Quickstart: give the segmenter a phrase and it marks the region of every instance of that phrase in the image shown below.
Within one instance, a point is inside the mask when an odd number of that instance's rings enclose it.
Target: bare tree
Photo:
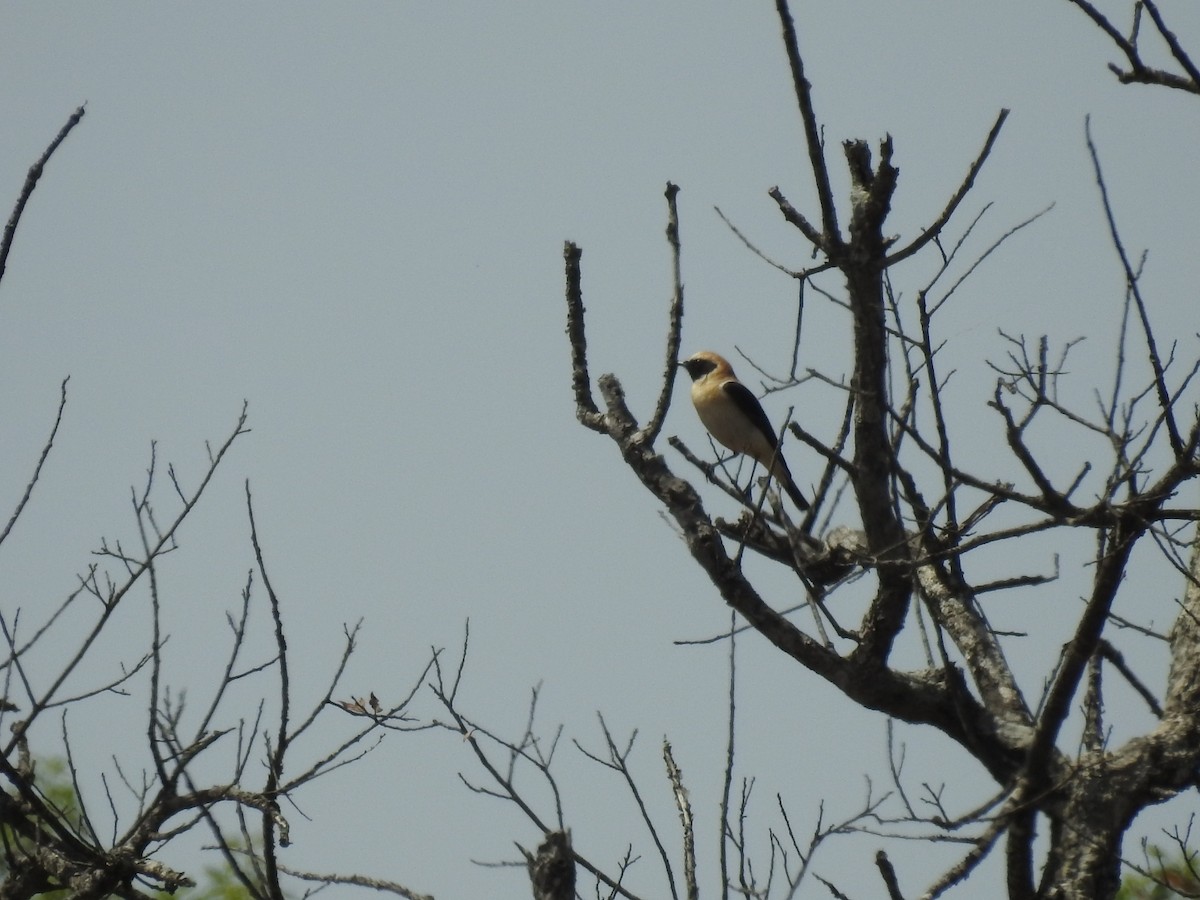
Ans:
[[[790,273],[799,286],[798,349],[804,345],[803,308],[814,297],[844,309],[849,318],[846,373],[791,370],[772,390],[805,382],[840,399],[846,413],[840,431],[814,434],[793,421],[789,432],[826,461],[812,510],[794,523],[771,490],[759,496],[727,479],[726,470],[671,439],[686,464],[746,505],[737,522],[709,516],[699,490],[676,472],[658,444],[673,394],[684,313],[676,191],[668,185],[668,233],[676,273],[660,395],[645,425],[634,415],[614,374],[597,380],[603,408],[594,400],[584,328],[580,248],[565,245],[567,318],[577,416],[584,426],[613,440],[625,464],[673,518],[693,558],[736,614],[782,652],[841,691],[849,701],[901,721],[937,729],[983,766],[995,785],[962,813],[920,816],[907,801],[898,771],[895,785],[909,822],[970,843],[958,863],[921,885],[901,885],[883,853],[876,860],[890,897],[936,897],[960,882],[1001,845],[1011,899],[1112,897],[1120,886],[1122,839],[1139,811],[1197,787],[1200,761],[1200,550],[1195,531],[1200,422],[1193,383],[1200,361],[1154,333],[1151,301],[1141,290],[1142,263],[1124,248],[1090,131],[1086,137],[1115,252],[1124,270],[1122,322],[1111,383],[1094,385],[1094,403],[1072,405],[1063,389],[1071,347],[1011,334],[1005,359],[990,362],[994,387],[979,401],[992,411],[1009,459],[970,459],[956,438],[970,414],[947,399],[937,314],[979,263],[1037,215],[989,241],[966,260],[983,214],[957,226],[976,178],[1000,136],[1008,111],[1000,110],[974,161],[964,161],[961,184],[921,233],[902,241],[885,230],[899,176],[890,136],[874,148],[859,139],[841,145],[851,184],[848,199],[836,198],[820,121],[787,0],[776,3],[818,203],[814,214],[799,209],[777,188],[768,193],[815,253],[812,267]],[[1046,689],[1037,697],[1022,689],[1008,657],[1022,636],[994,631],[985,615],[988,602],[1025,589],[1055,590],[1058,574],[1068,572],[1059,606],[1075,602],[1079,577],[1088,580],[1071,637],[1061,653],[1040,661]],[[1137,4],[1132,37],[1122,37],[1089,3],[1072,0],[1111,36],[1129,63],[1120,78],[1195,91],[1196,69],[1150,0]],[[1105,713],[1106,675],[1131,685],[1158,722],[1150,731],[1111,747]],[[1169,656],[1166,684],[1148,687],[1107,636],[1116,627],[1141,637],[1138,654]],[[769,599],[741,566],[744,552],[759,554],[795,575],[795,592]],[[1174,620],[1168,632],[1155,631],[1142,594],[1146,567],[1173,572],[1180,593],[1155,605]],[[1136,34],[1142,12],[1150,16],[1183,75],[1152,68],[1143,61]],[[852,626],[830,616],[826,602],[835,592],[867,592],[864,615]],[[895,264],[920,254],[934,259],[936,274],[925,283],[901,286],[892,280]],[[983,551],[1009,560],[1009,574],[999,580],[981,577]],[[1032,546],[1050,559],[1055,565],[1043,573],[1022,571]],[[922,653],[925,666],[908,670],[895,663],[900,647]],[[727,864],[723,894],[746,888]],[[1081,530],[1090,536],[1091,552],[1072,558]],[[1043,859],[1034,852],[1040,827],[1049,843]],[[1070,746],[1068,721],[1083,731],[1078,746]],[[821,515],[838,526],[816,532]],[[845,579],[848,564],[864,577]],[[810,605],[813,617],[791,614]]]
[[[109,897],[140,898],[194,884],[192,876],[163,862],[164,850],[192,831],[211,833],[211,844],[247,897],[282,900],[287,876],[302,884],[353,884],[410,898],[422,896],[396,883],[364,876],[324,875],[287,869],[276,854],[289,843],[289,823],[283,807],[308,784],[368,753],[387,732],[420,728],[404,712],[432,667],[414,672],[414,685],[402,699],[385,707],[376,699],[332,701],[355,644],[358,627],[346,628],[325,693],[303,701],[290,683],[282,601],[271,585],[255,521],[250,486],[246,483],[245,500],[253,562],[235,611],[228,613],[226,646],[206,654],[220,661],[207,698],[197,710],[185,703],[186,690],[172,688],[164,669],[172,645],[163,624],[164,596],[158,580],[170,554],[180,549],[180,533],[237,442],[248,430],[245,406],[224,441],[208,450],[208,465],[193,479],[159,462],[153,444],[145,482],[129,493],[136,541],[102,540],[73,591],[51,607],[0,609],[0,629],[4,641],[2,717],[11,733],[0,749],[1,897],[17,900],[60,889],[77,899]],[[83,784],[82,771],[95,772],[103,763],[73,737],[68,712],[116,694],[140,698],[145,712],[144,731],[106,775],[100,796]],[[84,667],[98,657],[102,638],[117,629],[118,614],[139,605],[152,630],[148,646],[108,681],[79,688]],[[4,271],[22,213],[53,153],[85,115],[80,107],[30,171],[0,243],[0,277]],[[67,381],[63,382],[57,416],[21,497],[0,534],[0,545],[7,541],[32,499],[67,406]],[[65,753],[70,788],[64,795],[38,758]],[[245,701],[230,695],[257,682],[261,698],[246,711]],[[251,610],[268,611],[268,633],[253,637]],[[330,717],[355,726],[333,741],[324,725]],[[59,658],[65,649],[65,661],[47,674],[40,660]]]
[[[1140,811],[1197,787],[1200,762],[1200,553],[1193,500],[1200,429],[1193,382],[1200,362],[1154,332],[1152,300],[1141,291],[1144,259],[1126,251],[1090,132],[1087,144],[1123,279],[1112,377],[1086,406],[1069,400],[1067,362],[1073,346],[1008,334],[1006,358],[989,362],[992,386],[980,400],[1004,440],[1005,459],[973,458],[958,437],[975,412],[949,402],[939,313],[977,267],[1040,213],[981,240],[986,205],[963,224],[976,179],[1000,139],[1007,113],[1001,109],[955,191],[919,234],[902,241],[885,231],[898,178],[891,139],[841,145],[852,187],[847,199],[834,196],[829,156],[788,4],[777,6],[817,200],[815,213],[803,211],[776,188],[768,194],[815,253],[811,267],[788,271],[799,289],[792,370],[770,387],[824,391],[842,413],[826,433],[791,422],[786,433],[825,461],[808,514],[794,522],[772,488],[736,478],[724,461],[667,439],[683,465],[745,506],[736,522],[709,515],[699,491],[660,451],[679,359],[684,309],[678,187],[667,185],[667,234],[674,272],[661,391],[645,425],[636,417],[613,374],[597,379],[603,407],[594,399],[584,322],[580,247],[565,246],[567,317],[577,418],[615,443],[625,464],[664,508],[731,613],[728,641],[731,685],[718,858],[721,897],[794,897],[826,841],[849,833],[955,842],[964,848],[957,862],[918,885],[903,884],[883,850],[873,858],[888,897],[937,897],[960,885],[987,857],[1002,854],[1010,898],[1101,898],[1115,895],[1124,864],[1157,882],[1179,885],[1168,866],[1122,858],[1122,840]],[[557,772],[563,729],[541,733],[534,689],[524,731],[508,738],[467,713],[460,698],[468,644],[452,668],[437,650],[395,700],[337,694],[358,630],[348,627],[324,693],[303,700],[291,686],[284,603],[272,586],[247,483],[245,505],[252,559],[210,695],[198,710],[167,683],[161,573],[193,511],[248,426],[244,407],[201,473],[188,478],[152,455],[145,482],[130,492],[136,542],[103,541],[72,592],[46,613],[0,610],[5,646],[3,716],[12,730],[0,756],[1,899],[66,889],[72,897],[142,897],[192,884],[190,875],[163,862],[163,848],[202,828],[248,897],[282,899],[288,886],[352,885],[412,898],[424,896],[398,883],[356,874],[321,874],[288,868],[277,851],[289,843],[288,802],[314,780],[355,761],[395,731],[438,730],[469,746],[478,769],[461,777],[466,789],[516,807],[541,837],[504,865],[526,870],[535,897],[559,900],[581,894],[576,876],[587,872],[597,896],[638,898],[626,877],[642,855],[631,840],[625,856],[605,865],[575,843]],[[972,798],[910,797],[900,749],[889,741],[888,791],[871,790],[859,809],[837,820],[819,808],[806,835],[780,797],[765,862],[752,851],[751,782],[734,780],[736,642],[749,628],[859,706],[942,733],[985,769],[993,783]],[[620,739],[600,716],[598,747],[571,740],[571,747],[624,786],[672,898],[700,897],[696,813],[670,743],[663,741],[662,761],[680,829],[674,839],[655,821],[630,760],[637,732]],[[1122,81],[1200,92],[1196,68],[1152,0],[1134,4],[1132,32],[1125,36],[1087,0],[1070,0],[1112,39],[1126,63],[1112,68]],[[145,730],[98,796],[88,791],[66,711],[118,690],[144,699]],[[1078,605],[1072,635],[1061,651],[1038,661],[1045,690],[1030,695],[1009,659],[1024,637],[992,628],[985,611],[994,600],[1030,589],[1059,595],[1059,608]],[[140,602],[153,629],[150,643],[109,682],[77,689],[77,676],[121,611]],[[847,315],[846,372],[801,370],[805,305],[831,303]],[[1133,690],[1156,725],[1115,745],[1104,705],[1115,681]],[[50,157],[84,115],[80,108],[32,169],[0,242],[0,278],[22,214]],[[0,542],[7,540],[32,498],[68,403],[65,381],[57,417]],[[57,801],[35,759],[61,745],[76,807]],[[793,590],[769,598],[742,564],[753,553],[795,578]],[[932,261],[933,276],[915,285],[892,280],[895,264],[917,256]],[[1148,16],[1175,69],[1148,62],[1138,33]],[[1180,589],[1146,609],[1146,572],[1167,571]],[[853,624],[831,616],[828,599],[856,594],[866,612]],[[49,678],[30,663],[69,638],[72,650]],[[351,730],[332,742],[314,727],[332,714]],[[1195,856],[1187,827],[1170,834],[1187,868]],[[260,686],[252,713],[231,699],[235,687]],[[982,575],[984,554],[1009,561],[1003,578]],[[1138,676],[1157,658],[1169,674],[1159,687]],[[252,637],[253,609],[266,610],[269,633]],[[1033,548],[1051,564],[1033,573],[1021,567]],[[220,770],[212,749],[232,745],[234,764]],[[904,669],[896,659],[915,648],[924,665]],[[1117,646],[1116,630],[1138,647],[1133,660]],[[1089,538],[1086,556],[1071,555],[1081,533]],[[417,711],[420,696],[432,698],[437,712]],[[528,773],[546,790],[533,800]]]

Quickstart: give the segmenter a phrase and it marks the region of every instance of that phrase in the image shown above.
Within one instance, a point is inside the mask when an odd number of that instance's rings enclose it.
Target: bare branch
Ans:
[[[572,242],[567,242],[563,245],[566,268],[567,331],[572,353],[572,380],[576,405],[576,414],[580,422],[593,430],[604,432],[603,419],[591,395],[591,384],[588,368],[580,265],[582,250]]]
[[[1114,247],[1126,274],[1127,286],[1134,299],[1146,341],[1149,359],[1154,375],[1154,382],[1171,445],[1177,458],[1182,457],[1184,448],[1174,413],[1169,391],[1165,382],[1164,368],[1151,327],[1145,302],[1141,295],[1138,278],[1125,251],[1115,220],[1097,151],[1091,135],[1089,116],[1085,120],[1086,140]]]
[[[676,185],[668,183],[665,194],[668,205],[668,223],[666,231],[672,255],[672,271],[673,291],[670,311],[665,364],[661,392],[652,417],[637,439],[653,445],[661,431],[669,408],[678,366],[684,304],[684,296],[681,269],[681,248],[677,204],[676,200],[679,189]]]
[[[53,446],[63,415],[67,399],[67,384],[70,379],[69,375],[61,384],[60,391],[60,401],[54,423],[51,432],[44,445],[31,477],[26,486],[25,491],[0,535],[0,546],[7,539],[20,515],[27,505],[47,459]],[[2,275],[2,266],[0,266],[0,275]]]
[[[86,109],[81,105],[72,114],[38,160],[29,170],[24,185],[0,239],[0,280],[2,280],[6,270],[7,261],[16,230],[26,205],[43,173],[46,164],[62,142],[83,117]]]
[[[1086,14],[1110,39],[1127,59],[1130,68],[1124,69],[1110,63],[1109,68],[1123,84],[1138,83],[1163,86],[1192,93],[1200,93],[1200,73],[1174,35],[1166,26],[1153,0],[1140,0],[1135,7],[1135,15],[1140,15],[1140,9],[1147,9],[1176,60],[1187,73],[1186,77],[1147,65],[1142,59],[1137,44],[1136,24],[1133,37],[1128,39],[1088,0],[1067,0]]]
[[[345,885],[368,888],[379,892],[395,894],[408,900],[434,900],[432,895],[418,893],[396,882],[359,875],[320,874],[291,868],[280,864],[278,867],[280,872],[305,881],[317,883],[325,886],[334,885]]]
[[[776,7],[783,31],[783,36],[792,76],[793,88],[801,114],[811,170],[816,186],[822,221],[822,232],[817,232],[798,214],[788,220],[798,225],[807,238],[825,255],[835,259],[840,255],[842,243],[827,165],[824,155],[819,124],[813,106],[811,93],[812,87],[806,76],[793,19],[786,0],[777,0]],[[790,204],[786,206],[776,188],[772,193],[787,217]]]
[[[1155,0],[1141,0],[1142,7],[1148,12],[1175,59],[1185,71],[1191,80],[1191,90],[1196,93],[1200,93],[1200,71],[1183,48],[1175,34],[1167,27]]]
[[[692,811],[688,793],[683,784],[682,772],[675,762],[670,743],[664,739],[663,746],[663,755],[681,823],[683,843],[685,889],[688,900],[699,900],[699,888],[696,876],[695,832]]]
[[[982,149],[968,171],[967,175],[936,220],[921,235],[903,248],[888,256],[883,264],[888,268],[912,256],[930,242],[937,238],[956,210],[961,202],[974,185],[975,180],[989,156],[1009,113],[1009,109],[1001,109],[986,139]]]
[[[266,568],[256,526],[249,480],[244,485],[251,540],[258,569],[268,596],[273,621],[280,681],[279,688],[279,722],[274,745],[269,754],[266,794],[270,804],[263,810],[262,825],[263,853],[266,866],[266,885],[273,900],[284,900],[275,854],[276,837],[275,831],[279,817],[277,796],[284,769],[284,758],[289,745],[290,683],[287,656],[287,646],[284,634],[279,600],[271,584]],[[279,845],[288,846],[287,832],[279,834]]]

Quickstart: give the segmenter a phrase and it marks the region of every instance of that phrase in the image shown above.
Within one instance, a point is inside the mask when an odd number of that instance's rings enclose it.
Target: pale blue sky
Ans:
[[[433,645],[456,647],[470,617],[473,647],[464,696],[467,712],[509,736],[522,724],[529,687],[543,680],[544,720],[597,749],[596,709],[620,735],[639,727],[642,785],[667,836],[676,826],[658,755],[661,735],[670,735],[701,817],[706,892],[714,893],[715,815],[722,751],[725,652],[672,645],[725,627],[725,607],[607,442],[575,424],[564,332],[561,242],[581,242],[594,372],[616,371],[643,416],[656,397],[670,287],[662,187],[679,183],[687,297],[684,348],[742,349],[776,371],[789,361],[794,286],[744,249],[712,211],[717,205],[768,253],[797,268],[809,255],[765,193],[775,183],[803,207],[813,198],[773,3],[761,2],[558,3],[6,4],[0,31],[0,185],[14,199],[30,165],[80,102],[88,113],[51,162],[22,222],[0,293],[0,510],[15,504],[52,419],[62,377],[71,374],[67,419],[33,505],[1,555],[4,609],[47,610],[72,588],[100,535],[132,535],[128,488],[142,479],[152,438],[188,481],[201,472],[205,440],[221,440],[248,398],[252,433],[240,441],[164,574],[175,683],[202,697],[251,558],[240,490],[249,477],[273,578],[285,601],[300,706],[319,695],[346,621],[367,621],[346,690],[388,698],[408,687]],[[1199,106],[1194,98],[1115,83],[1104,39],[1067,2],[853,2],[793,9],[841,188],[840,140],[893,134],[901,180],[891,227],[909,237],[939,213],[1003,105],[1013,111],[962,221],[993,201],[977,247],[1053,201],[1056,209],[981,269],[942,319],[967,441],[994,444],[985,358],[1005,352],[996,328],[1062,340],[1091,335],[1075,353],[1081,398],[1110,355],[1122,288],[1087,159],[1082,121],[1089,112],[1128,245],[1152,248],[1146,284],[1161,326],[1194,356]],[[524,873],[471,867],[467,859],[504,860],[537,837],[516,812],[466,793],[454,772],[475,772],[466,747],[445,733],[396,740],[300,797],[287,863],[394,879],[441,898],[525,895]],[[742,642],[743,775],[755,775],[763,831],[781,791],[801,832],[809,829],[820,798],[834,818],[861,804],[864,772],[882,778],[884,725],[750,637]],[[562,746],[562,778],[579,850],[611,868],[630,840],[644,856],[630,882],[645,895],[663,896],[662,878],[621,785]],[[1074,610],[1076,589],[1006,602],[994,615],[1016,628],[1035,613],[1048,634],[1014,650],[1034,692]],[[971,808],[990,788],[958,753],[906,729],[915,779],[946,780],[955,810]],[[72,714],[72,728],[104,757],[126,751],[142,707],[113,697]],[[852,894],[880,893],[871,863],[876,839],[831,846],[814,868]],[[805,362],[837,376],[849,364],[840,317],[816,312],[803,348]],[[773,416],[793,405],[813,431],[831,433],[841,412],[832,395],[810,384],[766,403]],[[94,668],[97,677],[145,648],[144,598]],[[906,890],[916,893],[947,849],[892,854]],[[699,448],[702,433],[681,390],[666,428]],[[1190,3],[1163,4],[1184,35],[1200,46],[1200,11]],[[909,297],[930,271],[917,259],[893,273]],[[793,582],[763,573],[779,607],[795,603]],[[817,477],[817,461],[796,451],[791,464],[803,486]],[[1053,547],[1029,563],[1048,571]],[[711,489],[712,510],[733,510]],[[297,748],[297,765],[322,748]],[[1047,595],[1066,611],[1046,616]],[[800,896],[824,896],[815,880]]]

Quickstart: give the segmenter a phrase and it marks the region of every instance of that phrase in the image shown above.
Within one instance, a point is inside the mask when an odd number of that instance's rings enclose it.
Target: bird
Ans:
[[[717,353],[710,351],[701,351],[678,363],[692,377],[691,398],[701,421],[712,437],[731,451],[748,455],[763,465],[778,482],[801,511],[809,510],[809,503],[796,485],[780,449],[777,435],[759,401],[749,389],[738,380],[729,362]]]

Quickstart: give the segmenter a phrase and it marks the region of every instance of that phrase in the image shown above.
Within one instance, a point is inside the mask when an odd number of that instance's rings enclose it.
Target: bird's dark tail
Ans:
[[[809,503],[795,484],[789,474],[782,482],[785,491],[795,504],[801,511],[807,511],[810,507]]]
[[[801,511],[806,511],[810,508],[810,504],[796,485],[788,467],[781,455],[776,452],[773,462],[772,474],[777,481],[793,502]]]

